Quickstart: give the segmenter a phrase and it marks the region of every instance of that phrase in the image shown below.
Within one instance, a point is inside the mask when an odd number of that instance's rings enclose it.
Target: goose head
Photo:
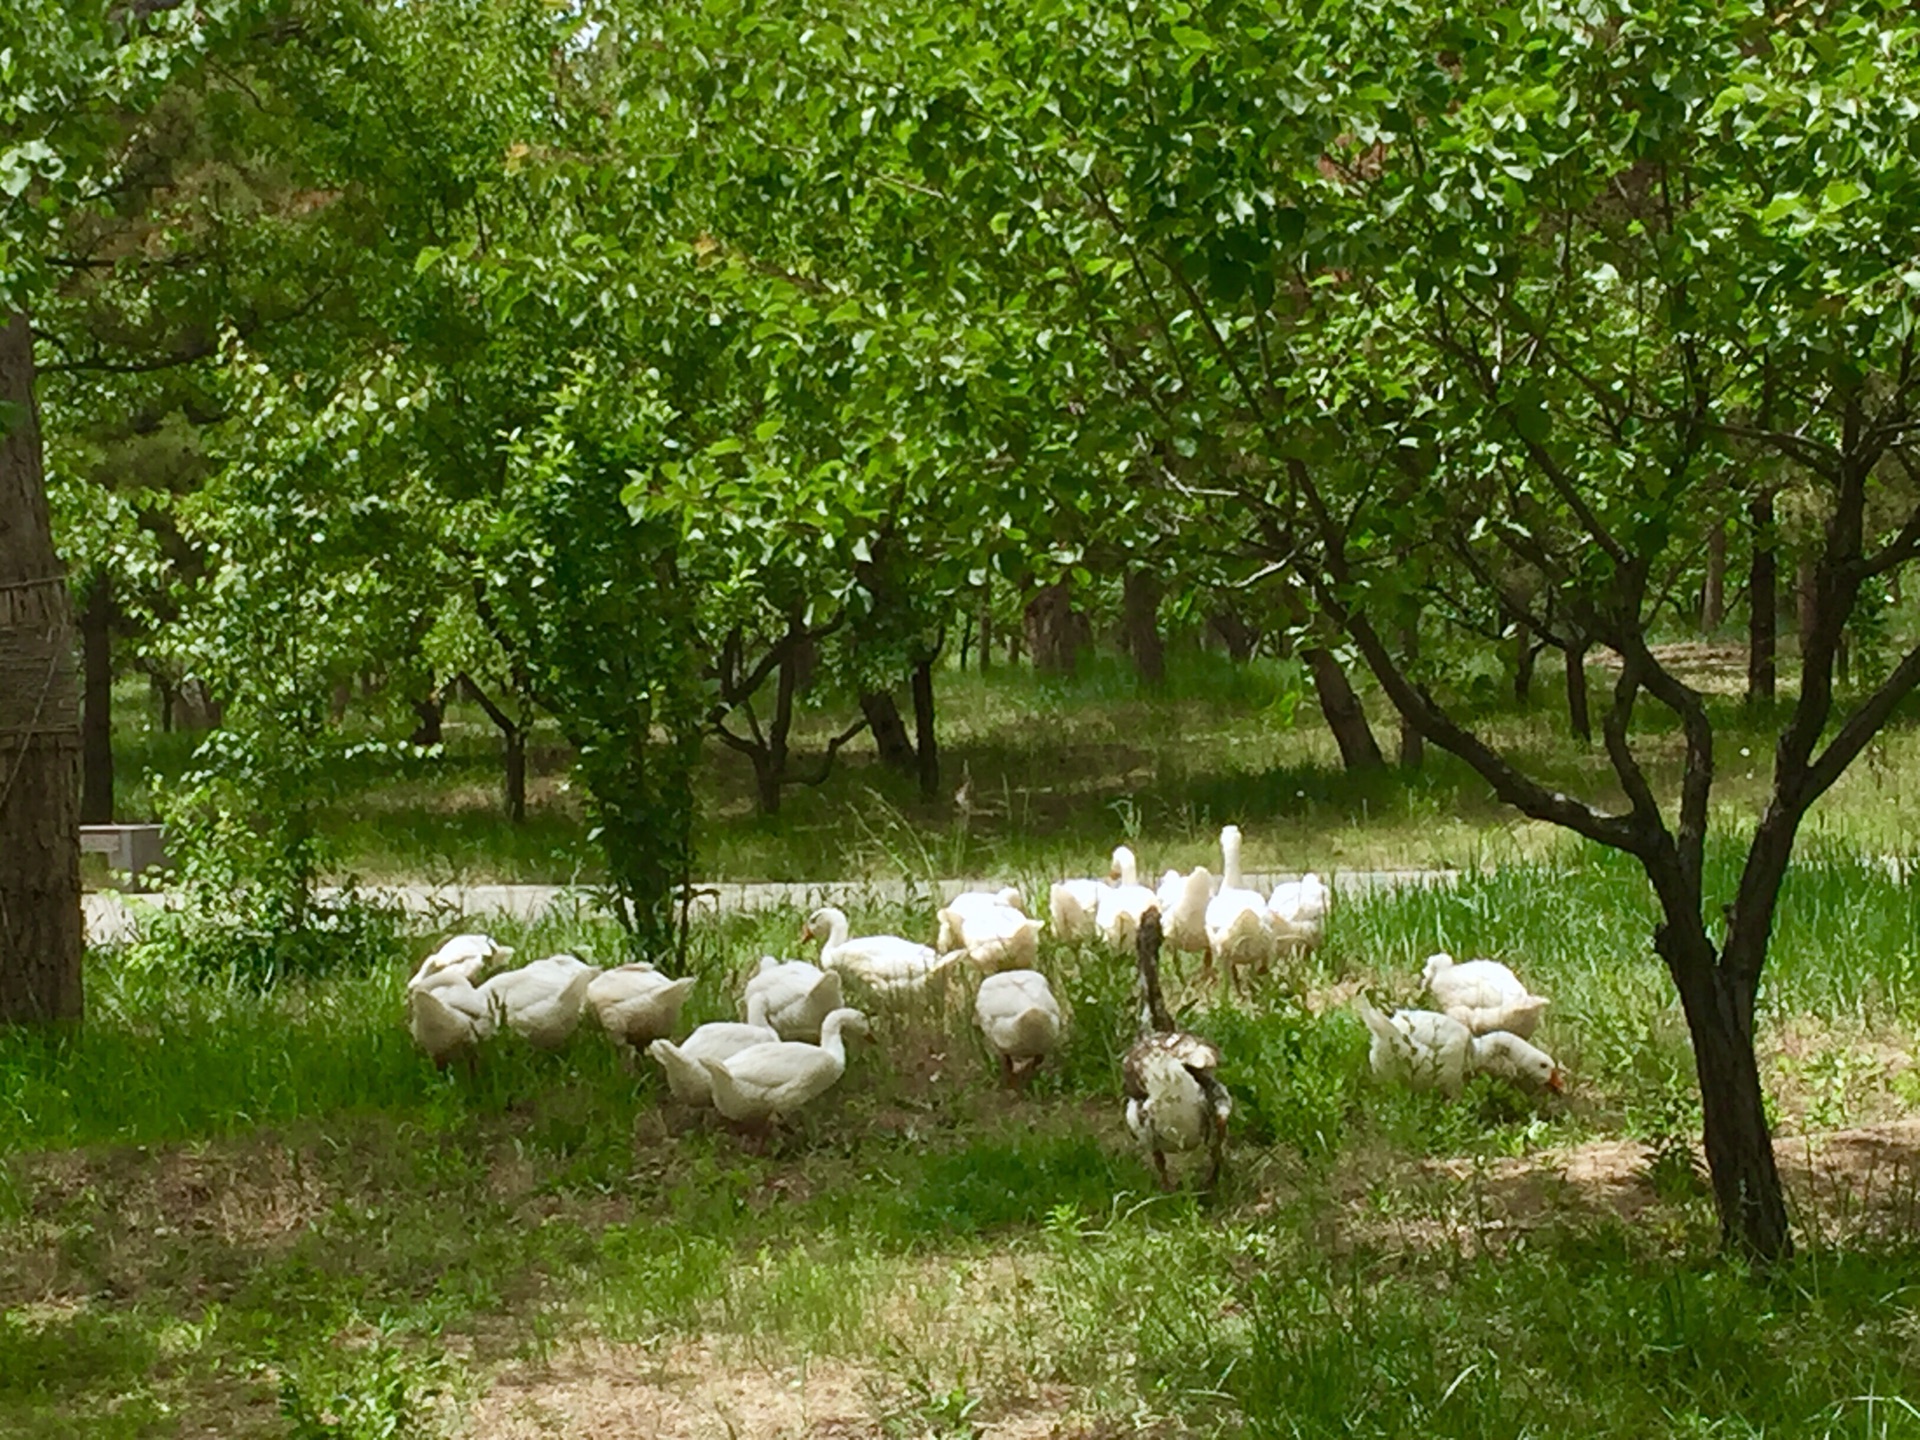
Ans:
[[[836,946],[845,942],[848,932],[848,920],[844,912],[836,907],[826,906],[815,911],[806,922],[800,933],[801,940],[820,940],[829,946]]]
[[[1440,951],[1428,957],[1423,966],[1423,983],[1430,989],[1436,977],[1452,967],[1456,963],[1451,955]]]
[[[1564,1089],[1564,1075],[1551,1056],[1529,1042],[1507,1032],[1494,1032],[1477,1038],[1472,1044],[1477,1068],[1509,1080],[1524,1087],[1561,1093]]]
[[[1133,851],[1124,844],[1115,848],[1112,854],[1108,881],[1131,886],[1137,882],[1137,861]]]

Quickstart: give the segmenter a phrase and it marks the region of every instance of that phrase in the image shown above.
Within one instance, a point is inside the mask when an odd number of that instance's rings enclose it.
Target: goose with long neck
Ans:
[[[779,1042],[782,1037],[768,1022],[768,994],[764,991],[748,993],[747,1000],[747,1022],[711,1022],[697,1027],[678,1045],[666,1038],[656,1039],[648,1047],[648,1053],[662,1066],[671,1093],[678,1100],[693,1106],[712,1106],[711,1080],[703,1062],[710,1060],[724,1060],[752,1046]]]
[[[1123,844],[1113,851],[1108,883],[1101,888],[1097,902],[1096,927],[1112,948],[1123,949],[1133,943],[1141,914],[1158,903],[1155,891],[1139,882],[1137,860],[1131,848]]]
[[[1141,996],[1141,1034],[1124,1058],[1122,1066],[1128,1128],[1148,1148],[1163,1189],[1172,1187],[1165,1152],[1207,1148],[1211,1159],[1203,1187],[1212,1189],[1222,1168],[1226,1125],[1231,1111],[1231,1096],[1215,1075],[1221,1058],[1216,1047],[1199,1037],[1175,1028],[1161,990],[1158,960],[1163,936],[1158,906],[1151,906],[1141,915],[1136,936],[1136,960]]]
[[[1227,966],[1230,976],[1243,966],[1266,968],[1275,954],[1275,938],[1269,916],[1267,896],[1243,886],[1241,866],[1241,831],[1230,823],[1219,832],[1223,864],[1223,885],[1208,904],[1205,922],[1212,957]]]
[[[823,1023],[820,1043],[774,1042],[749,1046],[724,1059],[703,1060],[715,1105],[727,1121],[763,1136],[776,1119],[791,1114],[830,1089],[843,1076],[847,1062],[843,1033],[868,1034],[868,1023],[861,1011],[844,1007],[831,1013]]]

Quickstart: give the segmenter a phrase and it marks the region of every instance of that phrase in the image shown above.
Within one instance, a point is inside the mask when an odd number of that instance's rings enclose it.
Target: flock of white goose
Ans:
[[[647,1053],[661,1066],[673,1097],[692,1107],[711,1107],[735,1127],[758,1137],[832,1088],[846,1071],[846,1036],[871,1034],[866,1014],[845,1004],[843,977],[851,977],[883,1008],[929,993],[959,964],[980,974],[973,1018],[1014,1085],[1062,1044],[1066,1021],[1047,977],[1037,968],[1042,922],[1027,915],[1019,890],[961,894],[938,909],[936,946],[893,935],[852,936],[845,912],[828,905],[810,915],[800,938],[820,942],[819,963],[763,957],[740,997],[743,1020],[708,1023],[672,1040],[695,977],[671,978],[644,961],[603,970],[563,953],[478,978],[514,953],[485,934],[457,934],[425,959],[408,983],[409,1028],[420,1047],[441,1067],[505,1029],[546,1050],[564,1045],[589,1012],[616,1042]],[[1166,1152],[1208,1149],[1207,1185],[1218,1174],[1231,1098],[1216,1076],[1221,1056],[1212,1043],[1175,1027],[1160,992],[1161,947],[1202,955],[1208,981],[1223,964],[1230,978],[1321,942],[1331,895],[1313,873],[1264,895],[1242,884],[1238,827],[1221,832],[1222,878],[1217,888],[1207,868],[1167,872],[1156,890],[1138,882],[1136,857],[1126,845],[1115,850],[1107,879],[1064,880],[1051,887],[1050,918],[1059,939],[1097,939],[1135,955],[1141,1003],[1139,1036],[1121,1064],[1128,1127],[1148,1149],[1163,1185],[1169,1183]],[[1428,960],[1424,977],[1437,1009],[1379,1012],[1360,995],[1354,1005],[1371,1031],[1370,1065],[1384,1080],[1456,1094],[1470,1073],[1486,1071],[1525,1086],[1560,1089],[1560,1069],[1529,1040],[1547,1003],[1492,959],[1457,964],[1443,953]]]

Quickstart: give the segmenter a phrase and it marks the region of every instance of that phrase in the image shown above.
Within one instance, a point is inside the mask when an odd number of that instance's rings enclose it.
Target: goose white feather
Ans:
[[[669,978],[648,963],[639,962],[605,970],[592,978],[587,990],[587,1002],[608,1034],[638,1049],[655,1040],[669,1036],[678,1025],[680,1012],[696,981],[695,977]]]
[[[1275,936],[1268,917],[1268,898],[1242,884],[1241,859],[1241,832],[1237,826],[1229,824],[1219,832],[1223,863],[1222,885],[1208,904],[1205,917],[1205,927],[1213,956],[1232,970],[1244,965],[1265,967],[1275,954]]]
[[[1038,937],[1044,923],[1026,916],[1018,907],[1019,892],[1010,888],[996,896],[963,895],[939,911],[940,935],[937,949],[943,953],[956,948],[964,950],[969,963],[986,974],[1008,969],[1030,969],[1038,960]],[[1013,904],[1002,897],[1012,897]]]
[[[1137,859],[1130,847],[1121,844],[1113,852],[1108,883],[1099,889],[1095,919],[1096,931],[1115,949],[1125,949],[1134,943],[1141,917],[1147,909],[1157,907],[1156,891],[1139,882]]]
[[[477,989],[488,1006],[512,1030],[539,1048],[555,1049],[564,1044],[578,1026],[586,1004],[588,987],[599,971],[570,954],[558,954],[493,976]]]
[[[848,917],[836,907],[822,907],[811,916],[802,932],[802,939],[821,939],[820,965],[857,978],[881,997],[899,998],[917,994],[966,952],[960,950],[939,956],[933,947],[898,936],[882,935],[850,938]]]
[[[756,1000],[764,1006],[765,1021],[782,1039],[818,1041],[825,1017],[843,1005],[843,989],[840,974],[805,961],[781,961],[771,956],[762,956],[756,974],[746,982],[742,1013],[751,1021]]]
[[[1331,891],[1316,873],[1308,872],[1300,880],[1281,882],[1275,888],[1268,901],[1268,912],[1277,942],[1281,947],[1297,951],[1316,949],[1324,938],[1325,923],[1331,900]]]
[[[1479,1035],[1502,1030],[1527,1039],[1536,1030],[1549,999],[1531,993],[1508,966],[1488,958],[1458,963],[1443,951],[1427,958],[1423,973],[1427,988],[1439,1008]]]
[[[1001,1056],[1004,1078],[1013,1081],[1019,1061],[1037,1063],[1059,1047],[1064,1026],[1061,1009],[1045,975],[1030,969],[1014,969],[987,976],[981,983],[975,999],[975,1021],[992,1048]]]
[[[697,1027],[679,1044],[667,1039],[655,1039],[648,1047],[648,1053],[662,1066],[671,1094],[685,1104],[709,1107],[713,1102],[710,1076],[703,1062],[710,1060],[725,1060],[751,1046],[781,1042],[781,1035],[767,1024],[765,994],[752,996],[748,1003],[748,1022],[713,1022]]]
[[[715,1105],[726,1118],[744,1126],[763,1128],[782,1116],[790,1115],[826,1092],[843,1076],[846,1066],[844,1033],[868,1034],[868,1023],[860,1011],[841,1007],[830,1014],[823,1025],[820,1045],[782,1041],[749,1046],[723,1059],[704,1061]]]

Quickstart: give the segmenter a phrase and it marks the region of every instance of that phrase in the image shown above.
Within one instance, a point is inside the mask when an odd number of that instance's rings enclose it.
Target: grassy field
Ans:
[[[971,814],[919,800],[912,783],[878,765],[864,740],[850,746],[824,786],[791,788],[780,816],[754,814],[750,773],[741,757],[714,745],[703,774],[701,848],[704,879],[814,880],[901,874],[1094,874],[1118,841],[1152,835],[1158,864],[1215,863],[1218,826],[1232,819],[1246,830],[1249,869],[1480,865],[1553,853],[1560,837],[1504,808],[1463,764],[1431,749],[1422,770],[1345,774],[1297,663],[1259,659],[1239,667],[1214,654],[1177,655],[1165,693],[1144,697],[1123,662],[1095,657],[1068,680],[1003,666],[988,675],[942,671],[938,702],[947,788],[971,778]],[[452,707],[444,754],[428,760],[370,751],[340,765],[326,823],[347,869],[369,880],[576,882],[598,879],[601,868],[567,779],[566,749],[543,727],[533,748],[530,817],[518,828],[502,820],[497,739],[477,708]],[[1920,821],[1920,727],[1902,716],[1820,804],[1811,823],[1862,848],[1908,853]],[[1490,733],[1557,786],[1611,800],[1604,757],[1567,737],[1558,677],[1543,664],[1536,705],[1526,712],[1490,705],[1477,717]],[[1751,819],[1767,782],[1777,716],[1746,714],[1725,680],[1725,655],[1708,650],[1686,672],[1711,692],[1720,739],[1719,814],[1729,826]],[[120,704],[121,815],[152,815],[151,777],[177,775],[187,764],[195,737],[154,731],[135,693]],[[1643,705],[1638,716],[1657,756],[1652,778],[1663,793],[1675,790],[1682,743],[1657,706]],[[847,719],[838,713],[808,717],[799,744],[816,748]],[[1386,710],[1376,695],[1368,704],[1383,745],[1393,748]],[[1594,665],[1597,704],[1606,674]]]
[[[182,983],[164,957],[138,952],[92,956],[90,1024],[70,1039],[0,1038],[0,1433],[9,1436],[911,1436],[1920,1436],[1920,1128],[1912,1036],[1920,1011],[1920,899],[1846,843],[1816,840],[1789,877],[1760,1038],[1803,1253],[1764,1279],[1715,1258],[1713,1218],[1686,1145],[1696,1126],[1685,1034],[1646,942],[1650,913],[1639,878],[1612,856],[1471,874],[1457,888],[1381,894],[1336,910],[1324,950],[1232,1004],[1179,987],[1190,1023],[1222,1044],[1236,1101],[1227,1180],[1215,1198],[1159,1193],[1119,1119],[1117,1064],[1135,1007],[1128,965],[1098,951],[1048,946],[1041,958],[1074,1011],[1071,1045],[1023,1098],[1002,1091],[960,1005],[883,1020],[837,1089],[766,1158],[673,1110],[651,1066],[630,1073],[592,1030],[554,1057],[499,1044],[473,1075],[436,1073],[410,1046],[400,996],[422,939],[371,968],[274,988]],[[1566,1096],[1530,1098],[1481,1080],[1457,1101],[1381,1090],[1366,1078],[1364,1034],[1343,1003],[1356,988],[1409,1000],[1423,954],[1503,954],[1554,1001],[1541,1036],[1574,1077]],[[777,912],[705,924],[694,933],[691,1023],[729,1013],[753,956],[792,952],[798,914]],[[508,939],[610,956],[615,938],[585,922],[551,922]],[[857,903],[856,927],[927,931],[930,917]],[[1154,863],[1187,841],[1143,844]]]

